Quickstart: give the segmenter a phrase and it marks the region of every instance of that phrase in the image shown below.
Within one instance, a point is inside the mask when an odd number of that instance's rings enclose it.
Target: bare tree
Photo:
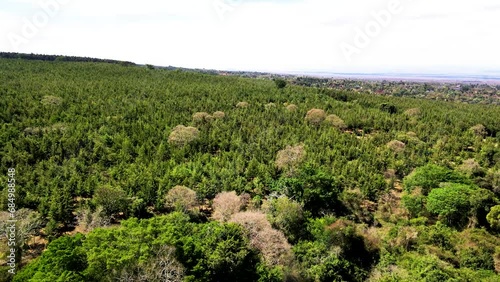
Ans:
[[[228,221],[232,215],[240,211],[244,203],[240,197],[233,191],[229,192],[224,192],[217,194],[213,201],[212,207],[214,212],[212,216],[215,220],[219,221],[224,222]]]

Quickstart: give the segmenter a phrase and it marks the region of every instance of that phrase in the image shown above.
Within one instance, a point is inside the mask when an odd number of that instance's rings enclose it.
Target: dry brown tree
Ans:
[[[203,124],[211,121],[213,118],[211,115],[205,112],[198,112],[194,114],[193,113],[192,119],[193,117],[193,122],[197,125]]]
[[[240,196],[237,195],[236,192],[232,191],[230,192],[222,192],[216,195],[216,197],[214,198],[212,206],[213,210],[212,218],[218,221],[225,222],[229,220],[232,215],[240,211],[244,204]]]
[[[250,246],[258,250],[259,250],[267,264],[272,266],[281,265],[286,265],[292,260],[291,246],[282,232],[277,230],[273,229],[267,218],[266,214],[258,211],[245,211],[233,215],[229,221],[240,225],[245,229],[250,240]]]
[[[303,144],[292,146],[288,146],[284,149],[279,151],[276,158],[275,164],[278,169],[287,171],[288,174],[292,175],[299,164],[304,160],[306,153]]]

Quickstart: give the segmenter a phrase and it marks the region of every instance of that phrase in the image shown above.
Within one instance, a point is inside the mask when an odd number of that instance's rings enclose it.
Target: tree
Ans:
[[[216,195],[216,197],[214,198],[212,206],[213,210],[212,218],[218,221],[225,222],[229,220],[232,215],[240,211],[243,205],[242,199],[237,195],[235,191],[229,192],[222,192]]]
[[[439,215],[440,218],[444,219],[447,224],[451,226],[463,226],[464,222],[467,218],[471,206],[470,205],[469,198],[473,191],[471,187],[467,185],[457,184],[449,184],[442,188],[433,189],[428,195],[426,208],[431,213]]]
[[[299,164],[304,160],[305,156],[305,150],[303,145],[297,145],[293,146],[287,146],[285,149],[278,151],[275,163],[277,168],[281,170],[285,170],[289,176],[293,175]]]
[[[282,89],[286,87],[287,83],[285,80],[281,79],[274,79],[274,83],[275,81],[276,86],[278,89]]]
[[[165,207],[169,209],[178,211],[182,212],[186,212],[190,211],[195,208],[198,202],[197,199],[196,192],[184,186],[176,186],[169,190],[169,191],[165,197]]]
[[[110,216],[114,215],[120,212],[126,212],[129,201],[125,191],[118,188],[112,187],[108,185],[97,188],[94,194],[93,199],[98,206],[101,206],[103,211],[105,215]]]
[[[284,233],[285,235],[291,243],[295,243],[305,235],[305,216],[301,205],[287,197],[283,196],[276,199],[272,199],[268,201],[263,205],[263,209],[270,215],[270,221],[273,226]]]
[[[486,218],[487,218],[488,224],[489,222],[491,228],[495,230],[499,230],[500,232],[500,205],[498,205],[493,207],[492,207]]]
[[[407,192],[410,192],[417,187],[422,188],[422,194],[427,195],[431,189],[439,187],[439,184],[443,182],[461,183],[466,184],[470,184],[470,180],[469,180],[464,176],[458,173],[444,167],[439,166],[432,164],[428,164],[414,170],[411,174],[405,177],[403,184]]]

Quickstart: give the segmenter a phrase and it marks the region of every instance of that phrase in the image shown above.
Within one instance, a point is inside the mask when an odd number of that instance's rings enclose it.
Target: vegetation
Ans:
[[[336,87],[332,89],[303,86],[291,82],[280,88],[275,81],[115,63],[24,60],[16,58],[0,58],[0,181],[6,184],[8,168],[16,168],[16,204],[18,208],[18,274],[6,276],[7,241],[2,237],[0,244],[2,281],[364,281],[499,281],[500,259],[499,214],[500,184],[500,108],[494,104],[469,104],[360,93]],[[8,210],[7,185],[2,185],[0,196],[1,210]],[[0,213],[3,230],[9,213]]]

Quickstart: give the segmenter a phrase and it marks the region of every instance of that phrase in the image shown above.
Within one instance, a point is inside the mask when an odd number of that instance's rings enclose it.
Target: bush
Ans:
[[[264,106],[266,110],[273,109],[271,108],[276,108],[276,104],[271,102],[272,103],[269,103]]]
[[[175,186],[169,191],[165,197],[165,207],[169,209],[178,211],[182,212],[186,212],[190,211],[195,208],[198,202],[197,199],[196,192],[184,186]]]
[[[238,102],[236,105],[237,108],[247,108],[249,107],[249,103],[247,102]]]
[[[332,126],[341,130],[343,130],[347,128],[347,126],[343,120],[339,117],[336,115],[331,114],[333,115],[328,115],[325,120],[325,122]]]
[[[387,142],[387,147],[393,151],[393,152],[398,153],[402,152],[405,150],[406,144],[400,141],[396,140],[393,140],[388,143]]]
[[[287,111],[292,112],[294,112],[298,110],[298,107],[294,104],[290,104],[286,106]]]
[[[243,205],[241,197],[237,196],[236,192],[233,191],[229,192],[224,192],[217,194],[213,201],[212,207],[213,211],[212,218],[218,221],[225,222],[229,220],[232,215],[240,211]]]
[[[198,125],[201,124],[211,121],[213,117],[207,113],[205,112],[198,112],[194,114],[193,115],[193,122]]]
[[[403,113],[406,115],[410,117],[417,117],[421,115],[421,110],[418,108],[412,108],[407,110]]]
[[[61,105],[63,101],[64,100],[60,97],[49,95],[48,96],[44,96],[41,101],[42,104],[45,105]]]
[[[169,143],[174,145],[181,146],[186,145],[198,139],[199,137],[199,131],[197,128],[191,127],[186,127],[182,125],[177,125],[170,134],[168,140]]]
[[[308,111],[306,115],[305,120],[311,124],[317,126],[321,124],[325,119],[326,118],[326,114],[324,110],[320,109],[312,109]]]
[[[481,124],[478,124],[470,128],[470,129],[475,135],[479,137],[483,137],[484,138],[487,134],[488,133],[486,128],[485,126]]]
[[[462,164],[458,168],[459,171],[469,176],[472,176],[482,171],[481,167],[478,162],[477,162],[473,159],[466,159],[468,160],[464,160]]]
[[[225,117],[225,113],[221,111],[217,111],[213,113],[212,116],[215,119],[224,119]]]

